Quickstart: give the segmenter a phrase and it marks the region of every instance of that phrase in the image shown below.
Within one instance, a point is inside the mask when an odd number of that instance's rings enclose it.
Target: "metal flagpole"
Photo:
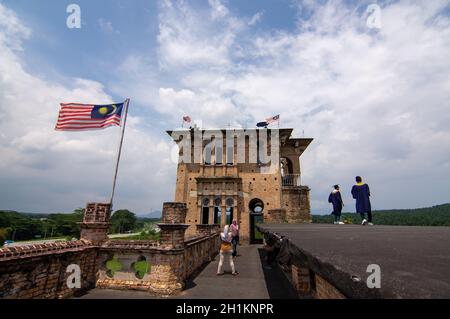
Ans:
[[[112,191],[110,201],[111,208],[112,210],[113,201],[115,190],[119,164],[120,160],[122,147],[124,135],[125,130],[129,104],[130,100],[128,97],[124,103],[125,111],[125,112],[120,141],[117,158],[113,183]]]

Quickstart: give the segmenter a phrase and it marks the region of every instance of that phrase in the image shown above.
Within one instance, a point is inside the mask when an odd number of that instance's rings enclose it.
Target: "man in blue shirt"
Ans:
[[[362,182],[362,178],[358,175],[355,179],[357,184],[353,186],[351,192],[354,199],[356,199],[356,212],[359,213],[362,219],[362,225],[373,225],[372,220],[371,206],[370,199],[370,190],[368,185]],[[365,215],[367,212],[367,220]]]

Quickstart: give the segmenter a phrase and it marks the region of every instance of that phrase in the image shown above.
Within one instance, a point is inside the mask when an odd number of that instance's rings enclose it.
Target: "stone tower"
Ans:
[[[167,132],[180,147],[175,196],[175,202],[186,203],[187,210],[186,223],[192,226],[187,229],[186,236],[195,235],[197,224],[230,224],[233,219],[237,219],[240,226],[240,240],[245,243],[255,243],[261,241],[261,236],[254,227],[259,223],[286,223],[311,222],[309,188],[301,185],[300,156],[313,140],[309,138],[291,138],[293,129],[288,128],[278,129],[225,129],[203,130],[196,128]]]

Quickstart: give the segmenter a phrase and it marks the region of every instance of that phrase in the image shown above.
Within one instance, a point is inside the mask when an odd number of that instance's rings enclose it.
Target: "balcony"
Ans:
[[[282,176],[282,186],[300,186],[300,174],[290,174]]]

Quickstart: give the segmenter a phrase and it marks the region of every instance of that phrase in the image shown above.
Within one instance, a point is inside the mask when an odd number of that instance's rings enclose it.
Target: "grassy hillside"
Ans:
[[[373,212],[373,220],[375,224],[390,225],[428,226],[450,226],[450,204],[444,204],[427,208],[411,209],[383,210]],[[358,224],[362,221],[357,213],[343,213],[342,220],[349,223]],[[331,223],[335,220],[333,215],[327,215],[323,216],[317,215],[313,215],[313,223]]]
[[[10,240],[19,241],[43,238],[53,238],[57,237],[78,238],[80,233],[80,223],[83,219],[84,209],[79,208],[72,213],[43,214],[23,213],[12,211],[0,210],[0,248],[6,239]],[[143,218],[137,217],[131,212],[127,211],[131,218],[131,220],[126,231],[141,231],[160,221],[160,218]],[[127,220],[120,219],[116,221],[123,226]],[[113,224],[110,229],[113,232],[114,223],[112,219]]]

